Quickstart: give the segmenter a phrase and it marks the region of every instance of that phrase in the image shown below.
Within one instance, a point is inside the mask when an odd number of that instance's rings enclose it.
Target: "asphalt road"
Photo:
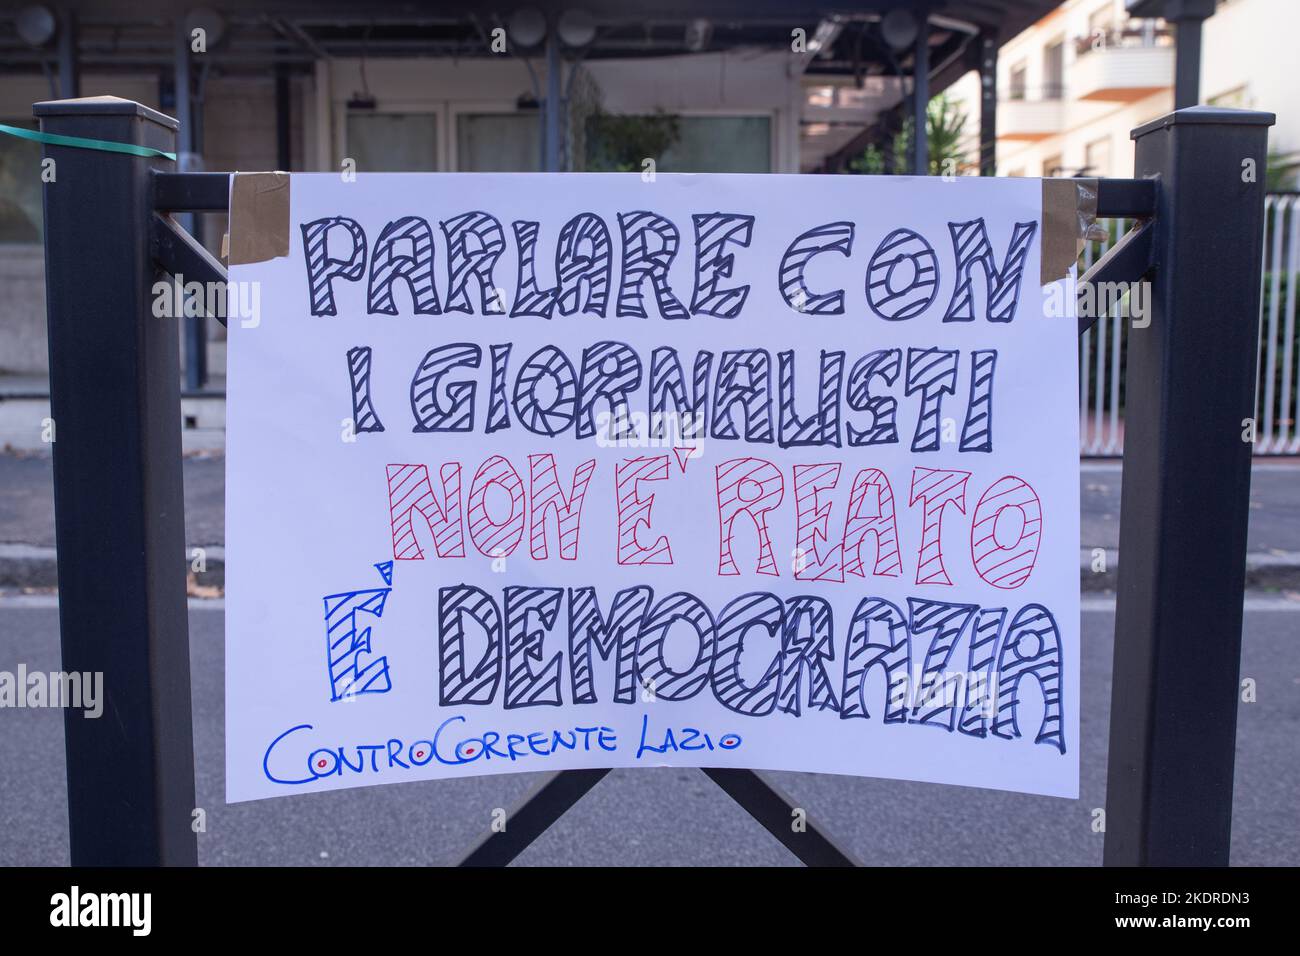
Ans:
[[[204,865],[451,864],[487,830],[495,807],[509,808],[537,779],[529,774],[406,784],[290,797],[229,806],[223,805],[223,615],[219,602],[194,602],[190,611],[198,802],[207,812],[207,832],[199,836],[200,859]],[[1074,801],[954,787],[812,774],[772,774],[775,780],[865,863],[884,865],[1092,865],[1100,863],[1103,838],[1092,831],[1092,810],[1104,805],[1107,723],[1113,618],[1103,602],[1091,599],[1083,614],[1081,799]],[[640,769],[613,772],[518,860],[518,864],[659,865],[795,865],[797,861],[697,770]],[[1247,604],[1242,674],[1257,680],[1257,702],[1240,706],[1232,860],[1235,865],[1300,865],[1297,801],[1300,774],[1300,599],[1251,597]],[[0,732],[0,865],[60,865],[68,862],[61,712],[50,710],[1,710]],[[0,670],[58,668],[57,612],[52,598],[0,598]]]

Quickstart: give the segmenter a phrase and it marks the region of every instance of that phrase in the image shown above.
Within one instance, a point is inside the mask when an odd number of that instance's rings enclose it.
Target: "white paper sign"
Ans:
[[[289,256],[231,269],[227,485],[227,791],[230,801],[421,779],[585,767],[716,766],[857,774],[1076,796],[1079,746],[1079,535],[1076,328],[1059,287],[1040,289],[1041,195],[1038,180],[712,175],[365,175],[293,175]]]

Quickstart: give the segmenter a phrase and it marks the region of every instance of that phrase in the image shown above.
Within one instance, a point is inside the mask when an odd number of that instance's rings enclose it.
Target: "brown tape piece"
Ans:
[[[1105,232],[1096,222],[1097,200],[1097,179],[1042,179],[1042,225],[1043,231],[1041,249],[1040,286],[1065,278],[1081,253],[1085,242],[1104,238]]]
[[[235,173],[231,190],[228,259],[229,266],[261,262],[289,255],[290,193],[290,174],[286,172],[259,172],[255,173]]]

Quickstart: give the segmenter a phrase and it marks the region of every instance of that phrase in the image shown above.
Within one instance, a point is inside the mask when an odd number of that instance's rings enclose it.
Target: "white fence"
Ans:
[[[1079,344],[1080,426],[1081,453],[1085,456],[1102,457],[1120,455],[1123,449],[1123,368],[1124,346],[1127,336],[1127,320],[1112,310],[1100,315],[1092,327],[1081,335]],[[1081,274],[1106,252],[1112,243],[1111,239],[1086,245],[1079,267]],[[1108,223],[1114,237],[1122,236],[1129,226],[1127,220],[1113,220]]]
[[[1297,287],[1300,283],[1300,193],[1275,193],[1267,196],[1260,317],[1260,344],[1255,426],[1255,455],[1292,455],[1300,453],[1300,431],[1296,421],[1300,403],[1300,377],[1297,373]],[[1117,314],[1103,314],[1089,331],[1080,336],[1080,376],[1081,454],[1087,457],[1117,456],[1123,452],[1124,351],[1128,333],[1128,320]],[[1080,261],[1081,273],[1109,248],[1110,240],[1088,245]],[[1127,230],[1127,221],[1114,221],[1115,237]]]
[[[1300,194],[1272,194],[1267,197],[1264,260],[1261,295],[1260,359],[1256,401],[1257,439],[1255,449],[1257,454],[1282,455],[1300,453],[1300,435],[1296,421],[1298,401],[1296,367],[1297,284],[1300,275]]]

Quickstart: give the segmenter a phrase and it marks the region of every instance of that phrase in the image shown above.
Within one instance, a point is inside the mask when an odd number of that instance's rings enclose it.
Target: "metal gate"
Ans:
[[[1266,139],[1272,114],[1193,106],[1136,129],[1136,179],[1099,181],[1097,215],[1135,222],[1090,268],[1080,283],[1150,281],[1150,322],[1125,334],[1115,319],[1080,322],[1085,365],[1090,341],[1124,342],[1124,475],[1110,733],[1105,854],[1106,864],[1225,864],[1228,859],[1251,451],[1242,426],[1254,414]],[[228,209],[229,176],[173,172],[177,121],[134,102],[107,97],[35,104],[58,177],[44,186],[52,413],[58,426],[54,468],[62,659],[65,670],[103,672],[108,720],[88,721],[64,711],[71,855],[74,865],[195,865],[194,768],[184,553],[178,322],[151,315],[151,288],[161,273],[223,283],[223,268],[170,214]],[[794,828],[791,802],[753,770],[707,769],[705,773],[806,864],[835,865],[855,862],[814,824]],[[466,864],[506,864],[603,778],[604,769],[550,774],[512,814],[509,830],[489,835],[463,859]],[[1099,393],[1116,394],[1119,352],[1097,360]],[[1282,394],[1289,391],[1292,351],[1284,344]],[[1275,408],[1265,431],[1282,423]]]
[[[1126,337],[1125,319],[1117,310],[1109,309],[1098,316],[1094,325],[1081,332],[1079,352],[1080,432],[1081,455],[1085,457],[1111,457],[1121,455],[1123,448],[1122,421],[1123,347]],[[1080,271],[1085,273],[1109,250],[1116,238],[1125,235],[1131,223],[1126,219],[1114,219],[1105,224],[1107,235],[1105,239],[1087,244],[1080,259]]]
[[[1300,194],[1279,192],[1265,195],[1261,285],[1258,388],[1256,397],[1254,454],[1258,456],[1300,455],[1300,431],[1296,422],[1300,401],[1300,379],[1296,366],[1300,348],[1297,338],[1297,284],[1300,280]],[[1112,310],[1100,316],[1094,326],[1080,335],[1080,450],[1083,457],[1117,457],[1123,452],[1124,365],[1123,357],[1128,335],[1127,317]],[[1107,237],[1088,245],[1080,259],[1081,271],[1091,267],[1129,227],[1129,221],[1121,219],[1108,222]]]
[[[1264,262],[1261,280],[1260,368],[1256,412],[1257,432],[1256,455],[1292,455],[1300,453],[1300,434],[1296,421],[1300,400],[1300,377],[1296,376],[1297,342],[1297,283],[1300,279],[1300,195],[1293,193],[1272,193],[1265,200]]]

